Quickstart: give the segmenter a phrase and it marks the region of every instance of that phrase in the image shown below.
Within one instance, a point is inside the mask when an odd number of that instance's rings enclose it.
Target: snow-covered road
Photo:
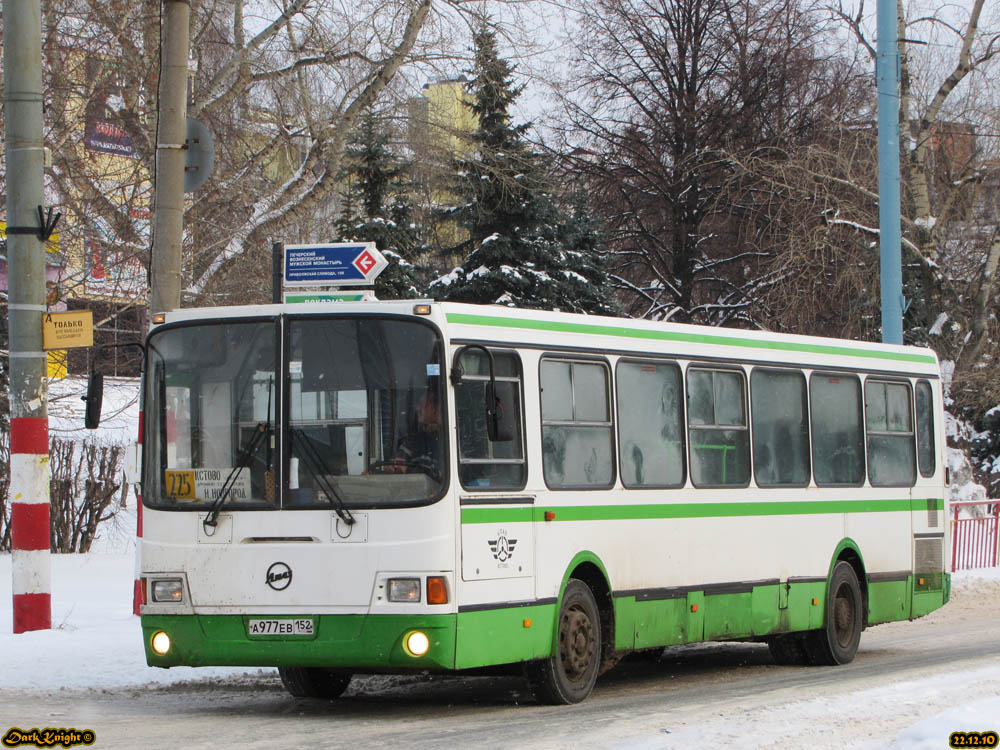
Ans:
[[[584,705],[560,708],[534,705],[522,681],[514,677],[442,678],[357,677],[344,698],[334,703],[294,700],[284,693],[274,671],[217,668],[154,670],[144,666],[137,621],[131,614],[132,558],[128,553],[53,556],[53,630],[11,635],[10,557],[0,555],[0,733],[11,727],[70,727],[95,729],[98,747],[204,747],[233,742],[256,747],[437,746],[504,745],[510,747],[660,748],[722,747],[769,748],[946,748],[949,732],[1000,730],[1000,572],[991,570],[956,575],[952,603],[914,623],[893,623],[866,631],[856,661],[839,668],[776,667],[764,646],[753,644],[709,644],[669,650],[657,661],[630,661],[605,676]]]

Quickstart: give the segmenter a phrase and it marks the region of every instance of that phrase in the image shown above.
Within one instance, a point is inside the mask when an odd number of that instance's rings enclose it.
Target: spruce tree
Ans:
[[[564,243],[580,241],[588,235],[579,224],[575,230],[563,218],[552,195],[540,156],[533,151],[525,136],[530,124],[512,125],[510,109],[524,88],[514,84],[512,65],[499,57],[495,30],[485,21],[474,34],[473,101],[471,106],[478,119],[478,127],[470,136],[472,147],[469,156],[455,160],[459,180],[455,191],[465,200],[452,211],[452,217],[468,232],[469,238],[454,250],[465,259],[461,266],[432,283],[429,293],[437,299],[585,312],[610,312],[609,297],[605,292],[606,275],[600,265],[591,259],[592,248],[575,248]]]
[[[608,277],[608,270],[610,262],[605,235],[598,220],[591,211],[587,194],[580,189],[571,195],[567,212],[558,228],[558,242],[562,249],[563,275],[575,304],[572,310],[607,315],[619,315],[622,311],[614,300]]]
[[[390,263],[375,281],[374,290],[378,299],[406,299],[420,296],[416,269],[408,259],[421,252],[419,232],[412,219],[412,210],[406,198],[406,164],[390,148],[388,134],[380,129],[373,113],[369,112],[363,117],[358,133],[348,149],[350,167],[346,176],[349,184],[344,200],[344,210],[336,225],[344,241],[372,241]]]

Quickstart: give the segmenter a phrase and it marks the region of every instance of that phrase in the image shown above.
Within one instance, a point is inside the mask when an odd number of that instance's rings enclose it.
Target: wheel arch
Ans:
[[[842,561],[849,563],[854,570],[857,577],[862,596],[862,629],[866,628],[868,620],[869,608],[869,593],[868,578],[864,561],[859,545],[852,538],[844,538],[838,545],[831,559],[827,577],[828,584],[836,564]]]
[[[557,612],[561,606],[564,593],[569,580],[573,578],[580,580],[589,587],[596,601],[600,617],[602,666],[600,671],[604,672],[616,663],[617,659],[612,658],[615,652],[615,623],[613,595],[606,568],[601,560],[594,552],[582,551],[576,555],[567,567],[561,582]],[[555,630],[553,634],[553,642],[556,637]]]

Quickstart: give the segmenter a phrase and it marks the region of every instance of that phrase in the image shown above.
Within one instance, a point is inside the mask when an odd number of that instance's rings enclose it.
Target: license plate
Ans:
[[[313,619],[251,619],[248,623],[248,631],[249,635],[264,636],[314,635],[314,623]]]

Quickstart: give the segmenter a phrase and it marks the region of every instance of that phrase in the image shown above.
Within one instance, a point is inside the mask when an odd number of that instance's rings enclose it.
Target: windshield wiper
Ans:
[[[227,476],[219,493],[203,523],[206,535],[214,535],[217,524],[217,517],[230,493],[243,468],[248,468],[254,455],[262,442],[267,438],[270,432],[270,423],[259,422],[254,429],[252,436],[242,450],[236,464]],[[212,531],[207,531],[210,526]]]
[[[273,378],[268,378],[268,389],[267,418],[266,422],[258,422],[247,444],[242,447],[236,464],[227,476],[217,498],[213,503],[203,522],[203,528],[207,536],[213,536],[216,530],[218,516],[243,468],[248,468],[261,443],[267,440],[271,432],[271,397],[273,385]],[[268,469],[270,469],[270,451],[268,445]]]
[[[353,525],[356,520],[348,509],[345,502],[341,496],[327,476],[327,466],[308,437],[301,428],[291,428],[292,444],[302,446],[301,456],[311,477],[323,492],[333,507],[339,518],[349,525]],[[295,438],[299,438],[296,444]]]

